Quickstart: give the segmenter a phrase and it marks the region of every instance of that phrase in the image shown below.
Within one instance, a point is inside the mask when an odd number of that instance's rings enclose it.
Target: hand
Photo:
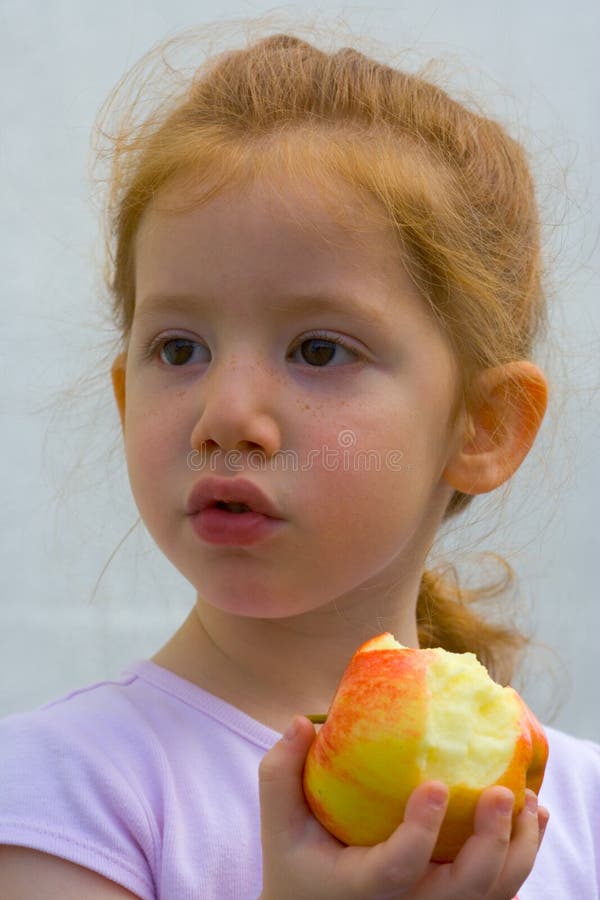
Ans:
[[[281,739],[264,757],[259,768],[259,784],[263,862],[263,889],[261,900],[436,900],[512,900],[531,870],[550,814],[543,807],[538,808],[536,795],[528,790],[528,802],[516,821],[511,838],[511,815],[514,796],[506,787],[491,787],[483,793],[476,809],[474,834],[468,840],[453,863],[441,864],[431,863],[430,859],[446,809],[448,789],[439,782],[429,782],[418,787],[409,798],[404,821],[386,841],[372,847],[346,846],[326,831],[314,817],[305,801],[301,780],[304,761],[315,732],[313,724],[304,716],[295,716],[298,729],[292,740]]]

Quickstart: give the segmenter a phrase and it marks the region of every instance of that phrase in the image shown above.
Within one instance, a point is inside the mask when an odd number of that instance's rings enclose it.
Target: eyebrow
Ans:
[[[289,318],[307,314],[325,312],[334,312],[372,323],[381,323],[383,319],[382,313],[367,308],[356,298],[348,294],[297,295],[282,298],[278,301],[270,304],[264,308],[280,313],[281,318]],[[139,321],[150,321],[167,312],[178,312],[203,311],[214,304],[202,296],[191,294],[161,294],[149,296],[137,305],[135,315]]]

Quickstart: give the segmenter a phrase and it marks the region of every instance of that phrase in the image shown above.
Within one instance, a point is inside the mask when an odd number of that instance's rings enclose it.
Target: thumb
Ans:
[[[304,797],[302,785],[302,774],[305,757],[316,734],[313,723],[304,716],[295,715],[283,736],[262,759],[259,768],[259,792],[261,815],[261,828],[263,845],[273,843],[274,838],[284,838],[298,828],[310,813]]]

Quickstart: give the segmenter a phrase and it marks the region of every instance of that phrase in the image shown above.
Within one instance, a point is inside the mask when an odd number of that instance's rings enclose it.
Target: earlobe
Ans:
[[[114,395],[118,409],[122,427],[124,430],[125,424],[125,408],[126,386],[126,369],[127,353],[121,353],[115,359],[111,368],[111,375]]]
[[[443,473],[444,479],[455,489],[467,494],[479,494],[489,492],[507,481],[519,467],[529,452],[541,425],[548,403],[548,386],[542,371],[529,361],[516,361],[483,372],[480,376],[481,400],[468,417],[465,436]]]

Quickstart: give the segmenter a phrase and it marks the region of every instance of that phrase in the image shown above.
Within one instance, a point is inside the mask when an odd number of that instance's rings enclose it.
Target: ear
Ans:
[[[125,407],[126,385],[126,369],[127,353],[121,353],[115,359],[111,368],[111,375],[114,395],[116,401],[123,430],[125,426]]]
[[[515,361],[502,366],[484,370],[478,380],[482,398],[467,416],[467,429],[462,441],[443,473],[444,479],[455,489],[467,494],[479,494],[489,492],[507,481],[523,462],[535,439],[546,411],[548,399],[548,386],[542,371],[528,361]]]

